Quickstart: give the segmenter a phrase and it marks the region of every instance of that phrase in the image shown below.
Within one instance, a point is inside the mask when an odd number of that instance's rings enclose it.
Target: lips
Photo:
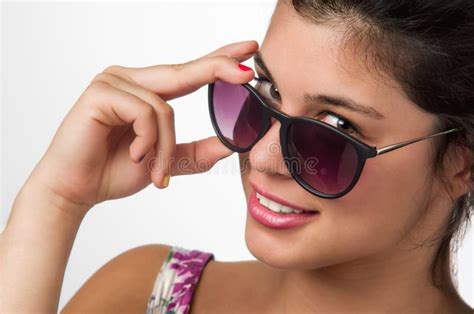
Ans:
[[[250,184],[253,189],[258,193],[271,200],[280,204],[290,207],[294,209],[303,211],[304,212],[310,212],[315,213],[319,212],[318,210],[310,208],[305,208],[292,203],[268,192],[263,190],[260,188],[254,183],[250,181]]]
[[[296,228],[318,220],[316,219],[320,216],[318,212],[287,213],[278,213],[273,211],[261,204],[257,198],[257,191],[252,190],[248,203],[248,211],[253,220],[266,227],[276,230],[284,230]]]

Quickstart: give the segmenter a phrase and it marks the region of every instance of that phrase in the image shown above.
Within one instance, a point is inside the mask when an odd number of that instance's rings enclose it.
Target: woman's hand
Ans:
[[[241,71],[237,65],[251,56],[259,46],[254,40],[225,46],[199,59],[178,65],[160,65],[143,68],[110,67],[96,76],[64,119],[47,150],[16,197],[5,230],[0,236],[0,262],[2,274],[0,278],[0,303],[4,312],[27,313],[56,313],[65,269],[78,229],[85,214],[96,204],[105,200],[122,197],[135,193],[152,182],[158,187],[163,187],[163,179],[167,175],[204,171],[202,165],[206,163],[210,167],[220,158],[232,153],[214,137],[176,146],[172,108],[165,101],[190,93],[204,85],[219,79],[234,83],[243,83],[252,80],[253,71]],[[187,169],[179,169],[170,161],[183,158],[192,162]],[[140,157],[145,155],[145,160],[139,162]],[[198,168],[194,162],[199,162]]]
[[[56,198],[67,204],[80,205],[85,208],[90,208],[102,201],[124,197],[133,194],[142,189],[152,182],[159,188],[167,187],[168,176],[206,171],[215,164],[217,160],[232,153],[215,136],[190,143],[176,144],[173,109],[166,101],[193,92],[202,86],[220,79],[233,83],[244,83],[253,79],[254,71],[244,71],[237,67],[239,63],[249,58],[258,48],[258,44],[252,40],[228,45],[198,59],[182,64],[153,66],[142,68],[130,68],[118,66],[110,66],[97,75],[79,98],[65,118],[56,133],[47,151],[32,173],[36,183],[42,185]],[[178,169],[177,162],[184,157],[191,162],[186,169]],[[143,155],[145,160],[139,161]],[[199,168],[195,165],[199,160]]]

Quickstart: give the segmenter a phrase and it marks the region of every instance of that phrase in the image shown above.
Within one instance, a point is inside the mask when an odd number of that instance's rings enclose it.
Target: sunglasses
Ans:
[[[280,143],[284,162],[291,176],[306,190],[312,194],[324,198],[332,199],[340,197],[348,193],[356,184],[360,176],[366,160],[386,153],[419,141],[459,130],[453,129],[422,137],[378,148],[364,143],[332,125],[312,118],[301,116],[290,116],[270,106],[253,86],[248,83],[242,84],[232,84],[219,80],[208,85],[208,93],[209,111],[213,127],[220,141],[232,151],[240,153],[247,152],[263,137],[270,127],[273,117],[280,122]],[[261,78],[254,78],[251,83],[263,81]]]

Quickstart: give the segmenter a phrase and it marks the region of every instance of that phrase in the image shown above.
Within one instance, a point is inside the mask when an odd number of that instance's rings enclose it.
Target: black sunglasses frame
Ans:
[[[224,137],[219,128],[215,117],[213,99],[214,83],[208,84],[208,100],[210,117],[214,129],[218,137],[223,144],[231,150],[238,153],[248,152],[266,133],[271,125],[271,117],[277,119],[280,123],[280,143],[285,164],[291,175],[297,182],[301,186],[307,191],[313,195],[328,199],[333,199],[341,197],[351,191],[359,179],[364,166],[367,159],[375,157],[405,146],[422,140],[460,130],[461,129],[452,129],[434,134],[378,148],[374,146],[370,146],[364,143],[331,125],[313,118],[302,116],[290,116],[268,105],[255,88],[248,83],[234,85],[241,85],[251,93],[258,101],[262,107],[263,115],[262,121],[263,125],[260,132],[256,138],[248,147],[242,148],[236,146],[232,144]],[[341,192],[334,194],[328,194],[317,190],[305,182],[298,173],[294,163],[290,163],[292,159],[297,158],[289,155],[288,144],[288,133],[292,124],[296,122],[303,122],[317,125],[327,129],[341,136],[353,146],[356,151],[358,158],[356,171],[350,184]],[[260,81],[258,78],[251,79]]]

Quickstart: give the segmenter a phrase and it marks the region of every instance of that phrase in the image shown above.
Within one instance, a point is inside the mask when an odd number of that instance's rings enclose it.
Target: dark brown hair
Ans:
[[[470,153],[474,151],[474,1],[470,0],[296,0],[279,0],[277,6],[282,3],[291,4],[299,16],[306,21],[344,27],[346,41],[352,43],[351,48],[360,47],[360,55],[370,59],[370,68],[389,75],[399,82],[410,99],[422,109],[439,117],[434,132],[460,127],[461,132],[455,132],[433,139],[433,173],[446,189],[449,183],[444,176],[445,170],[444,163],[448,145],[453,144],[457,147],[467,148]],[[447,188],[452,201],[452,211],[451,218],[440,235],[434,239],[440,243],[431,265],[431,273],[434,286],[450,290],[450,256],[458,249],[458,245],[469,225],[472,212],[472,203],[471,192],[454,199]],[[471,177],[468,184],[468,191],[472,191],[474,163],[471,159]]]

